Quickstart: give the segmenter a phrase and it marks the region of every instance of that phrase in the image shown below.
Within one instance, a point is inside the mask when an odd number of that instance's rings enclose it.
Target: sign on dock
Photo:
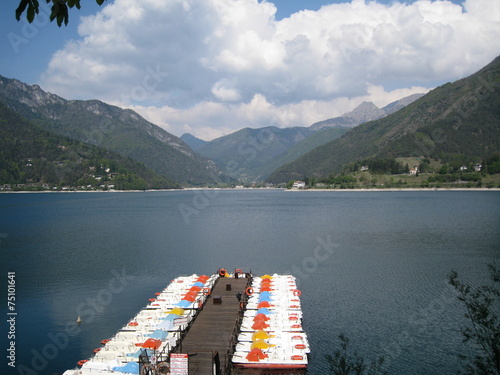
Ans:
[[[170,356],[170,374],[175,375],[188,375],[188,354],[184,353],[171,353]]]

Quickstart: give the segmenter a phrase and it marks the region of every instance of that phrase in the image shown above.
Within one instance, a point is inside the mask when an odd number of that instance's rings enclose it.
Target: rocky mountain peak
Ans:
[[[353,127],[370,121],[377,120],[402,108],[423,96],[425,94],[414,94],[391,103],[381,109],[377,107],[374,103],[365,101],[351,111],[346,113],[341,116],[317,122],[310,126],[310,129],[316,131],[327,128],[330,128],[338,126]]]
[[[16,97],[22,103],[32,108],[48,104],[63,103],[67,101],[54,94],[43,91],[39,85],[29,85],[15,79],[8,79],[0,76],[0,90],[4,95]]]
[[[376,119],[384,116],[385,112],[381,109],[377,107],[374,103],[364,101],[357,107],[352,111],[342,116],[351,118],[360,123],[362,123]]]

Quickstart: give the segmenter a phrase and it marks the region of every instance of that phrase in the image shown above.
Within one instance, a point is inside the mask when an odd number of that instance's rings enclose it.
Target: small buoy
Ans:
[[[78,315],[76,322],[78,324],[80,324],[82,321],[81,317],[79,316]]]

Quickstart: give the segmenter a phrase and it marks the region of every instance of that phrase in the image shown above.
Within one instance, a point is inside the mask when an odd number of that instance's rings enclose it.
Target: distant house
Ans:
[[[467,166],[464,165],[460,167],[461,172],[462,171],[466,171],[468,169]]]
[[[292,186],[292,188],[300,189],[304,189],[305,187],[305,182],[301,181],[295,181]]]
[[[361,166],[360,169],[360,171],[368,171],[369,169],[369,167],[367,166]]]
[[[417,174],[419,171],[417,166],[416,166],[412,168],[410,168],[409,173],[411,175],[417,175]]]
[[[474,165],[474,169],[476,172],[480,172],[482,169],[482,165],[478,163]]]

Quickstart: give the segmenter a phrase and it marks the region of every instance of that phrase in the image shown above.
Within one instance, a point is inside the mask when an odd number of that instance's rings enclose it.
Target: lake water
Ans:
[[[88,357],[104,338],[111,336],[143,307],[151,297],[180,275],[213,273],[220,267],[250,269],[256,274],[292,272],[297,278],[303,305],[304,323],[311,345],[310,374],[329,373],[325,356],[339,346],[338,336],[341,332],[350,338],[352,348],[368,361],[384,354],[389,374],[456,374],[461,365],[456,355],[471,352],[462,344],[459,329],[464,325],[463,312],[446,280],[451,269],[458,270],[460,278],[478,286],[487,279],[487,264],[500,259],[500,193],[488,191],[370,192],[295,192],[276,190],[228,190],[224,191],[181,191],[132,193],[90,193],[0,194],[0,266],[3,282],[1,295],[2,331],[2,374],[54,374],[75,367],[77,361]],[[7,274],[15,271],[16,301],[15,345],[17,372],[7,366]],[[84,321],[77,331],[72,324],[80,312]]]

